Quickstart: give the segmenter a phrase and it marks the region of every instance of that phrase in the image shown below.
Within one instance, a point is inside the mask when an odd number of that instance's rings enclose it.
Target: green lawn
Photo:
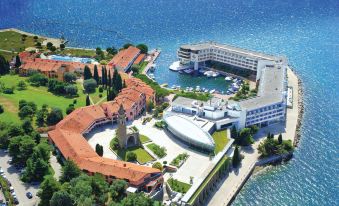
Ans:
[[[141,164],[142,164],[146,163],[150,161],[153,161],[154,159],[148,152],[141,147],[129,147],[131,148],[123,149],[115,150],[115,151],[120,158],[125,161],[127,160],[127,152],[132,152],[136,153],[137,157],[137,161]]]
[[[94,57],[96,54],[95,50],[89,49],[84,49],[78,48],[80,49],[74,48],[65,48],[64,50],[56,52],[59,54],[63,55],[67,55],[79,57]]]
[[[154,143],[153,143],[146,145],[152,152],[160,158],[162,158],[167,155],[166,153],[166,149],[164,147],[160,147],[160,146]]]
[[[148,63],[148,61],[143,61],[140,65],[140,73],[144,73],[143,72]]]
[[[167,182],[174,191],[182,193],[186,193],[191,187],[191,185],[180,181],[176,179],[170,178]]]
[[[35,42],[33,38],[33,36],[27,36],[25,41],[22,41],[22,34],[12,31],[3,31],[5,32],[0,32],[0,40],[1,38],[0,45],[0,49],[6,50],[20,52],[18,51],[23,51],[28,47],[33,47],[35,46]],[[44,39],[39,38],[38,41],[42,43]]]
[[[151,141],[147,136],[140,134],[140,140],[142,144],[146,143]]]
[[[19,118],[17,114],[18,110],[18,106],[19,100],[23,99],[27,101],[32,101],[37,104],[38,108],[41,108],[42,104],[46,104],[50,107],[58,107],[63,111],[65,116],[65,111],[69,104],[72,104],[74,98],[68,98],[61,96],[57,96],[47,91],[47,87],[35,87],[31,86],[27,83],[28,86],[26,90],[21,91],[15,90],[13,94],[6,94],[0,93],[0,104],[4,105],[5,111],[3,114],[0,114],[0,121],[4,121],[9,122],[13,121],[15,122],[19,122]],[[21,77],[17,75],[6,75],[0,77],[0,82],[4,83],[6,87],[16,86],[20,80],[27,80],[27,77]],[[77,101],[76,107],[80,107],[85,106],[85,95],[81,89],[81,85],[78,85],[79,90],[78,91],[79,97],[76,97]]]
[[[214,151],[216,155],[219,152],[223,150],[227,143],[228,143],[229,139],[227,136],[227,130],[223,130],[219,131],[215,131],[212,135],[213,138],[215,143],[215,149]]]
[[[189,200],[189,204],[193,204],[194,201],[210,181],[215,174],[223,167],[227,167],[230,162],[230,159],[224,156],[218,163],[215,167],[209,174],[203,182],[195,192],[191,198]]]

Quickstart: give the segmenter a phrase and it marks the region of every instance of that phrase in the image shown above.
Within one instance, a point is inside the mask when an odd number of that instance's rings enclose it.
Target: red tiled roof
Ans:
[[[132,185],[140,185],[151,173],[161,173],[158,169],[153,168],[122,161],[110,159],[98,156],[96,152],[91,147],[82,135],[91,125],[97,121],[106,120],[110,119],[113,115],[117,113],[121,104],[122,104],[125,109],[130,109],[136,101],[137,103],[144,93],[137,90],[138,86],[130,83],[131,87],[124,88],[114,100],[109,102],[106,102],[100,105],[95,105],[79,108],[74,111],[57,124],[55,129],[47,133],[49,137],[59,149],[65,158],[71,159],[78,165],[80,169],[95,173],[97,172],[107,176],[112,176],[121,179],[127,179]],[[130,79],[126,79],[126,81],[131,81]],[[149,87],[148,85],[142,87]]]
[[[144,54],[140,54],[136,59],[134,62],[134,64],[138,64],[142,62],[144,59],[146,55]]]
[[[114,67],[118,69],[119,70],[125,70],[128,65],[133,61],[134,61],[136,57],[140,52],[141,51],[137,48],[133,46],[130,46],[126,49],[122,50],[118,52],[108,64],[110,67]]]

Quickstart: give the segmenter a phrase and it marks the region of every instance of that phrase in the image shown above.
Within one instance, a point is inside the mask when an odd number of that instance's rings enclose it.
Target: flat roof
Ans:
[[[223,102],[223,100],[219,98],[215,97],[212,97],[210,100],[206,101],[197,100],[184,97],[178,96],[174,101],[173,99],[172,106],[180,106],[191,107],[193,106],[192,103],[195,102],[195,105],[212,106],[218,105],[220,102],[220,106],[222,106],[224,107],[226,103],[226,101]]]
[[[236,47],[230,45],[222,44],[214,42],[202,42],[204,43],[190,44],[185,44],[180,46],[180,48],[186,49],[197,50],[209,49],[213,47],[221,49],[225,49],[231,51],[231,52],[240,53],[240,54],[262,59],[271,60],[275,61],[281,59],[281,57],[279,57],[262,53],[249,50]]]
[[[262,107],[279,102],[283,100],[284,85],[285,77],[284,77],[286,69],[286,66],[275,65],[274,67],[263,67],[262,72],[260,80],[260,84],[258,90],[258,96],[248,99],[239,102],[240,107],[245,108],[249,110],[258,108]]]

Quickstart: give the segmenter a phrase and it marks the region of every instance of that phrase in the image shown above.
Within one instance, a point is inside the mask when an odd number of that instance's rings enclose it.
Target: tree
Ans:
[[[65,49],[65,44],[60,44],[60,49],[63,50]]]
[[[13,162],[14,164],[18,164],[25,165],[28,158],[31,157],[31,156],[33,152],[33,148],[34,148],[36,144],[35,141],[29,136],[25,135],[23,136],[19,136],[11,138],[10,141],[8,149],[9,149],[9,153],[12,157]]]
[[[282,136],[282,134],[279,134],[278,139],[278,143],[281,144],[283,143]]]
[[[90,99],[88,94],[86,97],[86,106],[92,105],[91,104]]]
[[[26,90],[27,86],[25,82],[22,80],[20,80],[17,85],[17,89],[20,90]]]
[[[50,125],[54,125],[56,124],[63,119],[63,115],[61,109],[57,108],[52,108],[52,109],[48,114],[46,120],[47,125],[52,126]]]
[[[233,154],[232,161],[232,165],[233,167],[237,167],[240,163],[241,161],[241,157],[240,153],[239,148],[240,147],[236,146]]]
[[[36,42],[35,45],[37,48],[41,48],[42,46],[41,42]]]
[[[97,65],[94,65],[94,73],[93,77],[95,81],[96,79],[97,84],[99,84],[100,83],[99,78]]]
[[[18,68],[21,66],[21,61],[19,56],[17,55],[16,54],[15,63],[15,67]]]
[[[240,145],[241,146],[247,146],[251,145],[254,141],[252,136],[250,128],[246,128],[242,129],[239,133],[239,135],[237,139],[236,140],[236,144]]]
[[[74,206],[76,205],[75,202],[72,197],[68,192],[64,191],[61,190],[54,193],[50,201],[50,206]]]
[[[0,113],[1,115],[4,111],[3,105],[0,104]]]
[[[238,132],[234,124],[233,127],[231,129],[231,138],[236,139],[237,139],[238,135]]]
[[[48,49],[53,46],[53,43],[49,42],[47,42],[46,46]]]
[[[60,178],[60,182],[62,182],[62,183],[71,181],[72,179],[80,176],[81,175],[81,171],[75,163],[71,160],[66,160],[63,167],[62,168],[62,173]]]
[[[148,50],[148,49],[147,45],[143,44],[139,44],[136,46],[139,50],[140,48],[141,53],[143,54],[147,54]]]
[[[10,69],[10,67],[9,63],[5,58],[4,56],[0,55],[0,75],[4,75],[9,73]]]
[[[126,181],[122,180],[114,180],[111,185],[109,189],[109,191],[111,195],[112,200],[115,202],[120,202],[125,196],[125,190],[127,187],[128,186]]]
[[[152,112],[153,108],[154,110],[154,104],[152,100],[148,100],[146,103],[146,108],[147,112],[150,112],[148,113]]]
[[[154,202],[153,200],[148,197],[147,197],[142,193],[131,193],[121,201],[121,205],[126,206],[153,206]]]
[[[48,78],[42,74],[40,73],[35,73],[31,75],[28,80],[31,84],[33,86],[46,86],[49,82]]]
[[[103,67],[100,69],[102,70],[101,75],[101,80],[102,78],[101,83],[103,86],[106,86],[106,80],[105,82],[106,78],[106,69],[107,68]]]
[[[128,153],[127,151],[126,159],[127,157],[127,161],[132,162],[132,161],[136,161],[137,160],[137,156],[135,152],[129,151]]]
[[[131,72],[132,70],[133,74],[138,74],[141,68],[140,65],[134,64],[131,66]]]
[[[96,149],[96,153],[100,156],[103,156],[103,146],[99,145],[101,144],[96,144],[95,151]]]
[[[131,46],[133,46],[133,44],[129,43],[127,43],[123,45],[123,48],[126,49]]]
[[[43,109],[38,110],[36,113],[36,124],[38,127],[42,127],[44,126],[46,117],[48,112],[47,108],[47,104],[45,109],[44,105],[42,108]]]
[[[50,158],[50,153],[52,149],[50,145],[45,141],[41,141],[39,144],[34,147],[32,156],[33,160],[42,159],[44,161],[48,162]]]
[[[67,115],[74,111],[75,109],[74,105],[72,104],[70,104],[66,109],[66,113]]]
[[[97,82],[93,79],[86,79],[88,80],[84,80],[83,84],[84,88],[87,93],[91,93],[95,92],[97,86]]]
[[[66,85],[64,88],[66,95],[71,96],[76,96],[78,93],[78,89],[76,85]]]
[[[92,74],[89,67],[86,65],[84,68],[84,80],[91,79],[92,78]]]
[[[60,190],[60,184],[53,176],[49,175],[50,176],[46,176],[40,186],[40,189],[37,194],[40,198],[39,206],[46,206],[50,205],[50,201],[53,196],[54,193]]]
[[[32,119],[34,115],[34,111],[32,107],[28,105],[27,105],[23,107],[19,110],[18,115],[20,118],[21,119],[29,118]]]
[[[68,83],[74,83],[76,81],[76,77],[75,73],[71,72],[65,72],[64,75],[64,81]]]
[[[22,127],[26,135],[27,134],[31,134],[33,130],[33,127],[31,123],[32,122],[31,119],[26,119],[28,118],[24,119],[22,123]]]
[[[92,190],[95,196],[95,198],[97,205],[105,205],[105,202],[107,202],[108,198],[107,192],[109,187],[107,181],[106,183],[105,177],[101,174],[97,173],[90,179],[92,179],[91,184]]]
[[[155,162],[152,166],[152,168],[155,168],[160,170],[161,172],[163,168],[163,167],[161,163],[159,162]]]
[[[111,72],[109,71],[111,71],[109,68],[108,75],[108,87],[112,87],[112,83]]]
[[[252,136],[253,135],[255,135],[258,131],[259,130],[258,126],[254,125],[253,125],[251,126],[250,127]]]
[[[38,36],[35,35],[33,38],[35,42],[36,41],[38,40]]]
[[[53,52],[56,51],[57,48],[54,46],[52,46],[48,49]]]

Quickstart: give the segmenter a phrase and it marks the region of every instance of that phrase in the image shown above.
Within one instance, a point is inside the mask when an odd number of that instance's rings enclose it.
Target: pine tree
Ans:
[[[238,132],[235,126],[233,126],[231,130],[231,138],[236,139],[238,136]]]
[[[15,62],[15,67],[18,68],[21,66],[21,61],[19,56],[17,54]]]
[[[94,74],[93,78],[96,80],[98,85],[99,85],[100,81],[99,83],[99,77],[98,72],[97,65],[94,65]]]
[[[282,136],[282,134],[279,134],[278,139],[278,143],[281,144],[283,143]]]
[[[267,135],[267,139],[270,139],[271,138],[271,134],[269,132]]]
[[[127,86],[125,80],[123,80],[123,88],[126,88]]]
[[[86,65],[84,69],[84,80],[91,79],[92,78],[92,74],[89,67]]]
[[[120,92],[122,88],[123,88],[121,75],[118,73],[116,81],[116,88],[115,86],[116,91]]]
[[[101,69],[101,85],[105,86],[103,85],[105,85],[105,80],[104,82],[105,78],[105,71],[103,66]]]
[[[241,158],[239,148],[240,147],[236,146],[234,152],[232,159],[232,166],[234,167],[238,166],[241,161]]]
[[[91,104],[90,101],[89,95],[87,95],[86,98],[86,106],[89,106]]]
[[[106,87],[110,87],[111,86],[107,83],[109,83],[108,80],[109,76],[108,78],[108,73],[105,67],[105,75],[106,73],[105,77],[105,81]],[[109,70],[110,70],[110,69],[109,68]]]
[[[112,81],[110,69],[109,68],[108,75],[108,86],[111,87],[112,87]]]

